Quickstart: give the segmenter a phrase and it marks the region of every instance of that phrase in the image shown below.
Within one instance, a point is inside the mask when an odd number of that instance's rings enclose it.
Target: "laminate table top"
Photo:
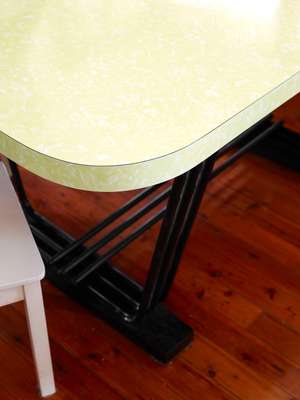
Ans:
[[[192,168],[300,91],[300,0],[18,0],[1,0],[0,21],[0,152],[26,168],[47,179],[72,187],[90,190],[111,191],[135,189],[170,179]]]

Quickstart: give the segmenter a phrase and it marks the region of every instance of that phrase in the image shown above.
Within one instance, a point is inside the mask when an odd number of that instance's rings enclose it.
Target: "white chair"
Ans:
[[[55,393],[55,387],[44,308],[40,280],[44,277],[45,273],[44,265],[31,233],[30,229],[28,225],[4,164],[0,160],[0,258],[1,262],[0,269],[0,306],[2,306],[24,300],[26,309],[27,319],[40,390],[42,396],[47,396]]]

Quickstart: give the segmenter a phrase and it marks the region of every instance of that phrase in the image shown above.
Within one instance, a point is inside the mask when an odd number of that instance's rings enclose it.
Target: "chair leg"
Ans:
[[[26,309],[27,319],[32,348],[41,395],[44,397],[53,394],[55,391],[55,387],[50,350],[44,307],[40,281],[38,281],[30,284],[24,285],[24,298]]]

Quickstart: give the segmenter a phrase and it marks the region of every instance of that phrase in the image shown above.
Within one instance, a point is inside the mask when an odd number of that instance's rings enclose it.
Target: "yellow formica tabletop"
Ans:
[[[0,152],[38,175],[68,186],[91,190],[116,191],[143,187],[167,180],[192,168],[300,91],[300,0],[0,0]]]

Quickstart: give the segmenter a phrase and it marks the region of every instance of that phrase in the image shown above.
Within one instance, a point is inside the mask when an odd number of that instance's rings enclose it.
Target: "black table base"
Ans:
[[[285,128],[283,128],[276,131],[272,136],[267,138],[256,146],[255,151],[258,154],[284,166],[294,170],[300,173],[300,134]]]
[[[192,341],[194,330],[176,317],[164,304],[173,283],[183,251],[208,183],[238,159],[270,134],[281,129],[282,123],[272,123],[271,118],[266,117],[211,157],[186,173],[176,178],[170,186],[158,185],[145,189],[120,208],[106,218],[80,238],[75,239],[49,221],[32,208],[27,198],[16,163],[10,162],[11,176],[32,231],[46,265],[47,277],[54,285],[91,310],[162,363],[168,362]],[[111,258],[160,220],[162,223],[144,287],[110,263]],[[125,221],[121,222],[91,245],[85,243],[120,219],[119,218],[138,206],[138,210],[130,214]],[[121,239],[108,250],[103,251],[104,246],[109,244],[128,228],[139,223],[138,227],[125,237]],[[238,149],[219,166],[213,169],[215,161],[225,153],[233,148]]]

